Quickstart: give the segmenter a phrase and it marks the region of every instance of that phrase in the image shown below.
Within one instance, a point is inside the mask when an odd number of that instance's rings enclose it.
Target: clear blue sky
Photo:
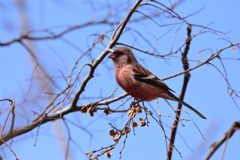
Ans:
[[[204,158],[211,144],[220,139],[231,126],[233,122],[239,120],[240,111],[236,106],[227,92],[227,84],[218,71],[210,65],[206,65],[191,72],[191,77],[184,100],[193,106],[208,118],[205,121],[184,107],[183,109],[190,113],[203,135],[204,139],[192,121],[184,121],[185,126],[179,126],[175,144],[176,148],[180,151],[183,158],[174,150],[173,159],[194,160],[200,160]],[[21,104],[31,85],[30,94],[27,100],[33,100],[41,92],[48,92],[35,82],[31,83],[31,79],[34,69],[28,52],[18,42],[8,46],[0,47],[0,99],[7,98],[15,99],[17,105],[17,121],[15,126],[20,127],[29,123],[24,117],[28,117],[30,121],[35,117],[31,111],[40,112],[47,103],[47,100],[29,101],[25,104]],[[80,1],[74,0],[70,2],[66,1],[40,0],[25,0],[27,17],[23,17],[29,20],[30,28],[34,30],[56,27],[53,31],[57,33],[69,26],[79,25],[92,20],[100,20],[108,14],[107,10],[102,8],[107,6],[107,1]],[[77,58],[97,40],[98,36],[88,36],[92,34],[103,34],[117,26],[99,25],[76,30],[64,35],[63,39],[36,41],[34,44],[39,62],[47,71],[50,76],[54,76],[59,85],[64,88],[67,83],[61,78],[60,70],[65,76],[69,74]],[[211,23],[210,27],[219,31],[233,43],[240,42],[240,23],[238,19],[240,14],[240,1],[234,0],[227,1],[223,0],[216,1],[212,0],[192,1],[184,0],[175,10],[180,16],[184,17],[204,8],[201,12],[187,19],[191,23],[205,26]],[[14,138],[11,148],[17,155],[20,160],[65,159],[66,143],[68,135],[65,125],[60,121],[47,123],[41,126],[36,145],[34,147],[37,129],[22,136]],[[81,148],[84,153],[114,144],[108,133],[111,128],[107,123],[111,123],[116,127],[120,129],[124,126],[128,118],[126,113],[111,114],[107,117],[99,110],[93,118],[78,112],[67,115],[66,118],[83,127],[92,134],[92,137],[84,131],[69,123],[71,137]],[[136,135],[129,134],[122,156],[122,160],[135,159],[166,159],[166,146],[163,131],[151,117],[149,127],[138,127],[135,131]],[[97,68],[93,79],[88,82],[86,90],[80,98],[79,105],[99,100],[99,96],[106,97],[110,95],[117,86],[114,76],[113,63],[106,57],[101,65]],[[15,38],[23,33],[22,15],[14,0],[5,1],[0,0],[0,42],[6,42]],[[183,71],[181,59],[172,57],[167,60],[156,58],[134,50],[134,52],[139,62],[160,78],[164,78]],[[228,41],[222,40],[220,36],[210,33],[206,33],[193,38],[188,56],[190,60],[197,60],[199,50],[210,49],[200,54],[200,61],[204,61],[214,52],[229,45]],[[171,27],[160,27],[148,19],[140,23],[129,23],[127,27],[138,30],[154,47],[156,43],[154,36],[158,38],[166,33]],[[231,86],[236,90],[240,90],[239,60],[223,60]],[[154,50],[134,32],[130,30],[122,35],[119,41],[146,50]],[[229,141],[224,158],[234,160],[239,150],[240,134],[238,130]],[[158,53],[165,54],[170,52],[174,39],[174,34],[179,26],[178,26],[158,41]],[[103,44],[98,44],[96,48],[91,52],[91,56],[86,56],[80,61],[74,74],[75,76],[84,63],[89,63],[101,54],[108,42],[106,37]],[[127,12],[118,12],[119,7],[130,7],[135,1],[120,4],[116,1],[108,3],[116,4],[113,13],[117,15],[111,21],[120,21],[126,16]],[[164,81],[176,92],[176,96],[180,94],[183,81],[183,75]],[[177,49],[184,43],[187,34],[186,29],[187,25],[183,24],[178,32],[173,50]],[[87,159],[85,155],[70,141],[70,152],[73,159]],[[163,99],[159,99],[160,112],[165,115],[175,115]],[[0,121],[4,122],[10,103],[0,102]],[[239,51],[228,49],[221,53],[221,57],[229,57],[240,58]],[[171,126],[173,119],[168,117],[161,117],[167,134],[170,137]],[[113,151],[111,159],[118,159],[123,145],[122,139]],[[6,147],[0,150],[0,155],[6,159],[14,159],[14,155]],[[161,17],[154,18],[161,24],[167,24],[177,22],[174,20]],[[89,68],[85,67],[80,75],[80,79],[75,87],[78,88],[83,78],[87,75]],[[222,157],[223,145],[213,156],[211,160],[218,160]],[[146,104],[157,117],[156,101]],[[138,9],[146,14],[152,13],[148,7]],[[215,60],[211,62],[224,71],[219,60]],[[192,35],[197,34],[202,28],[193,27]],[[118,89],[114,96],[115,97],[124,93],[123,89]],[[135,120],[146,117],[144,113],[136,116]],[[109,106],[114,109],[121,103],[114,103]],[[189,119],[188,114],[182,113],[183,118]],[[190,67],[196,66],[196,62],[190,62]],[[45,33],[38,33],[33,36],[47,35]],[[41,94],[40,99],[45,99],[47,95]],[[139,17],[140,13],[135,13],[133,18]],[[162,1],[165,5],[170,6],[168,1]],[[172,106],[176,108],[177,103],[171,102]],[[90,7],[91,3],[96,3],[96,7]],[[105,160],[107,156],[103,156],[98,159]],[[54,93],[59,93],[58,89],[54,88]],[[235,100],[240,107],[240,100]],[[128,103],[121,108],[128,108]],[[174,56],[180,57],[180,52]],[[110,31],[107,36],[112,36]],[[71,43],[79,48],[74,48]],[[137,41],[131,36],[134,35]],[[92,97],[86,100],[85,97]]]

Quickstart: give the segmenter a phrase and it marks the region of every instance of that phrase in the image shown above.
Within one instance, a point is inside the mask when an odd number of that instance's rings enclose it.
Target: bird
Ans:
[[[178,102],[187,107],[194,112],[199,116],[204,119],[206,119],[206,117],[201,114],[201,113],[191,106],[185,102],[181,100],[171,92],[175,92],[167,86],[164,82],[141,65],[138,62],[133,53],[131,49],[127,47],[121,46],[112,51],[112,53],[107,57],[111,59],[112,59],[115,67],[115,77],[118,84],[118,85],[130,95],[137,100],[142,101],[151,101],[160,97],[165,99],[172,100]]]

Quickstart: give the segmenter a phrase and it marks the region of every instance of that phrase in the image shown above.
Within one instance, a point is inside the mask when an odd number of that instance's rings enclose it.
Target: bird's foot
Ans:
[[[142,101],[135,99],[134,99],[133,103],[132,101],[130,105],[132,109],[133,109],[140,106],[139,103]]]

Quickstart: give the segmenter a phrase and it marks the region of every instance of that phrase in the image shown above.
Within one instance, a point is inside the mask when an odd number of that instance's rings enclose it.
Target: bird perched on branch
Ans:
[[[204,116],[199,112],[188,104],[181,100],[173,94],[170,91],[175,92],[171,89],[160,79],[145,68],[139,64],[137,60],[133,54],[130,48],[124,47],[118,47],[108,57],[112,59],[114,63],[115,69],[115,76],[116,80],[120,87],[133,97],[138,100],[143,101],[150,101],[158,98],[159,97],[171,100],[176,101],[184,105],[193,111],[201,117],[201,118],[206,119],[206,117]]]

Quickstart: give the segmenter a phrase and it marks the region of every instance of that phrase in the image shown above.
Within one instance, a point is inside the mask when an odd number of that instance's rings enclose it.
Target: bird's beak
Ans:
[[[113,59],[115,58],[115,55],[113,54],[111,54],[107,57]]]

